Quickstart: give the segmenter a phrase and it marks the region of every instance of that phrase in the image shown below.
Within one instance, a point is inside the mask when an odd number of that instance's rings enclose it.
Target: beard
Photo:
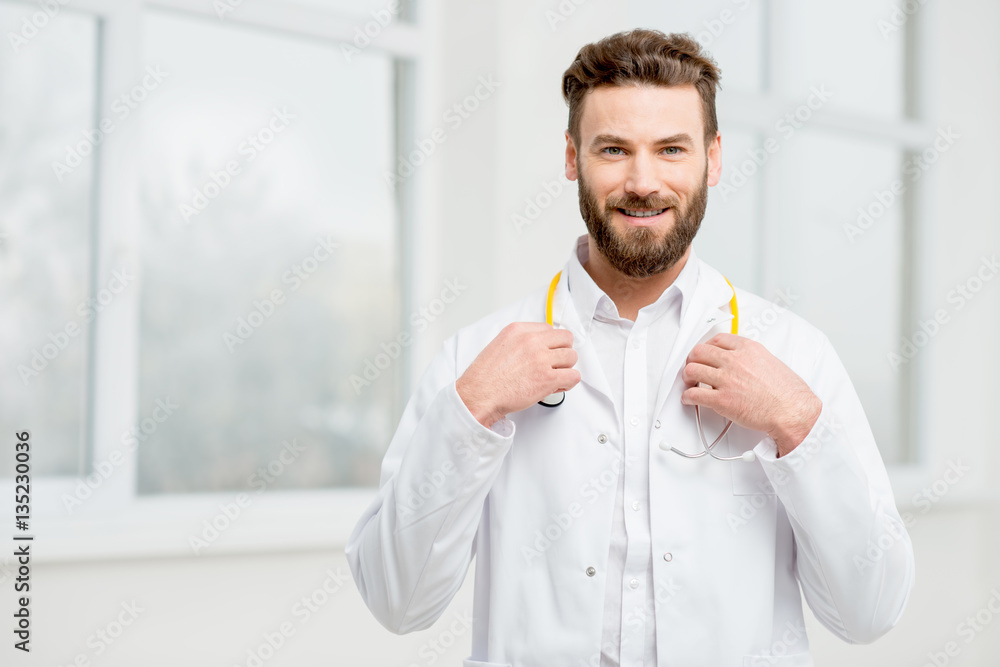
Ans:
[[[578,159],[577,165],[580,211],[596,247],[620,273],[633,278],[646,278],[670,269],[685,254],[699,228],[707,206],[707,164],[701,184],[683,210],[676,196],[665,198],[659,196],[641,197],[629,194],[619,198],[608,197],[603,210],[587,184]],[[613,224],[613,213],[617,208],[636,209],[660,209],[669,207],[674,213],[674,223],[659,240],[653,227],[629,227],[619,234]]]

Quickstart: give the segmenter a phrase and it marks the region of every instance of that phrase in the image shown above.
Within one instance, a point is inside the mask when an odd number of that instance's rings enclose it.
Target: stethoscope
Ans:
[[[757,455],[751,450],[745,451],[741,456],[727,457],[720,456],[714,453],[713,449],[725,436],[733,424],[732,419],[728,420],[718,437],[710,445],[707,440],[703,428],[699,405],[695,405],[696,419],[700,436],[704,451],[694,454],[689,454],[669,445],[665,442],[660,442],[660,448],[666,451],[671,451],[686,458],[697,458],[707,454],[719,461],[730,461],[741,460],[753,463]],[[546,304],[546,322],[553,327],[553,308],[554,296],[561,274],[561,270],[553,278],[549,287]],[[729,304],[733,315],[731,333],[737,336],[739,319],[737,300],[735,290],[728,279],[723,277],[734,293]],[[565,401],[566,391],[552,393],[539,401],[540,405],[551,408],[561,405]]]

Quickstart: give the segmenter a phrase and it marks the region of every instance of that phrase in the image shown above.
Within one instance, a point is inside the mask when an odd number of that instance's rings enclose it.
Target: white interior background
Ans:
[[[956,628],[1000,593],[1000,443],[993,418],[1000,395],[1000,280],[990,281],[959,311],[947,295],[1000,249],[1000,207],[994,194],[1000,175],[1000,5],[990,0],[923,3],[898,32],[879,32],[901,1],[803,3],[784,0],[681,2],[586,0],[418,0],[413,21],[395,20],[349,62],[340,47],[390,4],[379,0],[242,0],[220,19],[210,0],[77,0],[18,51],[7,40],[38,4],[4,0],[0,71],[0,121],[6,130],[0,163],[0,289],[3,372],[4,432],[27,427],[36,435],[35,463],[47,472],[33,479],[32,654],[1,647],[2,664],[69,665],[80,657],[103,666],[239,665],[286,621],[296,630],[264,665],[453,665],[469,654],[472,576],[434,628],[404,636],[391,635],[370,616],[353,584],[342,549],[348,534],[373,493],[379,459],[412,386],[447,335],[549,281],[583,231],[575,186],[561,173],[567,110],[560,94],[560,77],[582,44],[638,26],[698,33],[724,72],[719,104],[725,183],[772,136],[781,147],[730,196],[713,191],[696,250],[734,281],[769,299],[794,294],[790,307],[827,332],[853,377],[890,469],[898,506],[912,515],[917,581],[901,624],[873,646],[847,646],[806,615],[816,665],[922,665],[954,639],[961,651],[948,665],[992,667],[1000,655],[1000,617],[967,643]],[[47,166],[76,138],[48,131],[93,107],[102,114],[155,63],[172,74],[65,184],[55,185]],[[45,375],[35,394],[24,393],[15,368],[86,297],[88,280],[102,286],[123,263],[140,276]],[[264,126],[278,105],[293,107],[299,118],[189,226],[177,214],[177,202],[233,157],[243,136]],[[185,418],[171,418],[74,513],[58,501],[165,395],[180,396]],[[199,556],[188,539],[240,493],[247,475],[296,437],[310,447]],[[903,172],[901,164],[949,127],[960,137],[853,243],[843,229]],[[272,287],[285,287],[289,302],[232,356],[213,321],[233,322]],[[101,56],[101,71],[74,60],[45,82],[13,80],[15,59],[41,58],[45,41]],[[329,232],[344,249],[293,295],[279,277]],[[398,360],[366,392],[352,393],[347,378],[403,331],[413,336]],[[393,195],[381,174],[442,127],[446,137]],[[898,372],[885,358],[940,308],[951,318]],[[468,286],[427,328],[413,329],[409,315],[438,296],[449,279]],[[144,611],[99,655],[92,637],[132,601]],[[474,91],[481,77],[501,85],[455,128],[443,114]],[[776,125],[824,85],[833,95],[788,137]],[[10,622],[14,602],[10,557],[0,557],[0,617]],[[308,619],[294,610],[330,578],[336,589]],[[10,476],[0,480],[2,526],[13,525]],[[954,461],[970,468],[955,485],[941,485]],[[13,103],[26,89],[46,96],[46,104]],[[937,489],[932,505],[916,504],[923,489]],[[19,128],[30,126],[46,139],[32,142]],[[183,374],[193,358],[207,370]]]

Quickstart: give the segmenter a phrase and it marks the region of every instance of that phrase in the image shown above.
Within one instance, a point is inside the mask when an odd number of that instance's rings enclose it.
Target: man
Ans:
[[[419,384],[385,456],[378,494],[349,538],[346,553],[361,596],[381,623],[397,634],[427,628],[443,614],[476,555],[472,654],[464,666],[811,665],[799,590],[822,624],[848,642],[872,642],[898,623],[913,584],[915,561],[869,426],[846,371],[824,334],[787,311],[751,339],[733,334],[733,320],[752,321],[775,307],[730,283],[693,253],[691,245],[705,211],[708,188],[721,180],[721,143],[714,102],[720,72],[689,37],[637,29],[585,46],[563,76],[563,92],[569,106],[565,174],[579,183],[580,209],[587,227],[553,285],[475,323],[449,338]],[[728,421],[734,422],[709,457],[704,454]],[[543,321],[551,307],[553,327]]]

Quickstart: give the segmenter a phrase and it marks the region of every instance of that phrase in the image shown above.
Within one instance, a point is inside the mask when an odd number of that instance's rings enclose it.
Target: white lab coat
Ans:
[[[650,427],[649,492],[658,665],[737,667],[813,665],[804,628],[799,585],[816,618],[833,633],[852,644],[872,642],[898,623],[915,579],[912,545],[895,506],[889,481],[862,407],[843,366],[826,336],[801,318],[737,287],[741,327],[806,381],[824,403],[819,421],[800,447],[778,460],[774,441],[763,433],[735,426],[715,450],[731,456],[753,448],[757,462],[686,459],[660,448],[661,440],[693,454],[701,447],[692,406],[681,405],[681,371],[691,347],[729,329],[731,290],[720,273],[698,258],[698,282],[661,382],[656,415],[662,427]],[[385,455],[378,493],[350,536],[345,553],[366,606],[387,629],[400,634],[428,628],[444,613],[476,556],[472,650],[463,667],[598,667],[601,647],[605,581],[622,431],[600,362],[584,337],[564,279],[559,281],[554,308],[556,325],[573,331],[582,380],[556,409],[535,405],[486,428],[474,419],[456,392],[455,381],[504,326],[513,321],[544,321],[545,288],[466,327],[447,340],[420,381]],[[725,421],[704,409],[706,431],[712,439]],[[647,618],[641,610],[626,612],[625,625]]]

